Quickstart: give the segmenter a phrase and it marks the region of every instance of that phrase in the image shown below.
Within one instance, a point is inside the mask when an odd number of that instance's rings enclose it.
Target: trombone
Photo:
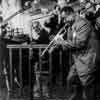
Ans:
[[[32,21],[38,20],[41,19],[48,17],[51,17],[53,15],[51,14],[47,14],[40,17],[31,19],[33,20]]]

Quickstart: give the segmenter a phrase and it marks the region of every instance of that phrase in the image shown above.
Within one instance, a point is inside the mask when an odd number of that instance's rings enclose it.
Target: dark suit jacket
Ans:
[[[72,51],[72,53],[74,60],[74,64],[73,66],[78,74],[81,81],[82,81],[83,85],[90,84],[88,83],[92,80],[89,81],[90,76],[92,75],[91,73],[95,72],[96,68],[95,64],[96,62],[95,63],[97,56],[97,47],[98,47],[96,38],[93,28],[89,22],[89,21],[86,20],[86,19],[79,17],[72,26],[72,30],[68,33],[71,38],[68,40],[72,41],[73,47],[71,47]]]
[[[37,43],[38,44],[48,44],[49,43],[49,39],[48,32],[44,29],[42,29],[39,34],[39,38],[36,40],[33,39],[33,41]]]

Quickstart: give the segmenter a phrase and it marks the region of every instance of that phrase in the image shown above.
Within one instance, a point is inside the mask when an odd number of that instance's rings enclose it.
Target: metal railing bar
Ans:
[[[50,96],[52,96],[52,53],[49,53],[49,76],[48,81],[50,85],[49,88]]]
[[[61,75],[60,81],[62,82],[62,77],[63,79],[62,75],[63,77],[63,72],[62,74],[63,70],[62,65],[63,67],[62,62],[62,58],[63,54],[62,56],[62,50],[60,50],[59,53],[59,58],[60,70],[60,77]],[[61,83],[61,84],[62,84],[63,83]]]
[[[20,77],[20,81],[21,87],[23,87],[22,78],[22,48],[19,48],[19,68],[20,74],[19,72],[20,76],[19,79]]]
[[[42,75],[41,77],[42,73],[41,74],[42,70],[42,61],[40,56],[42,51],[41,52],[41,48],[39,48],[39,66],[40,74],[39,72],[40,77],[39,75],[40,88],[40,94],[42,98],[43,96],[42,92],[43,94],[42,85],[42,78],[41,80]]]
[[[33,88],[34,86],[33,85],[35,84],[33,82],[34,80],[33,79],[34,76],[33,76],[33,72],[32,71],[34,70],[32,68],[33,66],[32,67],[31,60],[33,60],[31,59],[32,53],[33,52],[32,50],[34,50],[31,48],[28,49],[28,52],[29,52],[28,60],[29,59],[29,66],[28,67],[29,67],[29,89],[30,89],[30,100],[33,100],[33,95],[35,95],[33,93],[35,93],[33,92]],[[33,77],[32,76],[33,76]]]
[[[10,66],[10,78],[11,90],[13,86],[13,81],[12,70],[13,70],[12,67],[13,69],[12,64],[12,48],[9,48],[9,56],[10,60],[9,58]]]
[[[46,45],[39,45],[35,44],[37,45],[7,45],[7,48],[44,48],[48,46]]]

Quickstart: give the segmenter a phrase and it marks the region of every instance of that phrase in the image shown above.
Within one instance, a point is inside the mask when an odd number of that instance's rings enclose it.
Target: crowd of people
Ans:
[[[68,100],[96,100],[96,82],[98,82],[97,78],[100,70],[99,68],[100,62],[100,54],[99,52],[100,48],[99,44],[100,40],[100,34],[99,36],[100,28],[100,8],[96,9],[97,5],[100,5],[94,2],[86,0],[82,1],[84,2],[79,2],[79,5],[83,5],[78,7],[80,8],[76,12],[76,8],[74,8],[74,6],[70,5],[76,3],[72,0],[57,0],[57,4],[54,8],[54,10],[52,13],[52,17],[50,17],[46,22],[45,20],[44,26],[50,29],[50,31],[49,32],[42,27],[39,21],[35,21],[32,25],[32,36],[29,43],[38,44],[48,44],[52,42],[50,41],[54,41],[52,46],[48,51],[48,53],[52,53],[53,57],[52,68],[52,78],[51,80],[53,84],[52,83],[52,88],[57,84],[55,80],[59,75],[59,70],[63,69],[62,70],[63,76],[63,86],[66,86],[70,95]],[[63,63],[63,64],[60,69],[58,58],[59,51],[60,49],[63,53],[62,59]],[[37,63],[33,64],[34,66],[38,66],[37,62],[35,58],[35,61],[33,56],[33,60]],[[61,32],[61,35],[57,35],[59,33],[61,29],[65,29]],[[38,75],[36,75],[36,80],[39,81],[39,79],[37,79]],[[63,33],[65,33],[63,37],[62,35]],[[70,51],[71,53],[70,57],[69,55]],[[0,63],[2,67],[2,62],[0,62]],[[0,70],[0,76],[2,73],[1,72]],[[49,93],[49,91],[44,92]],[[44,85],[48,85],[47,83]],[[48,88],[48,86],[45,87]],[[70,64],[68,63],[71,62]]]
[[[63,77],[65,79],[64,83],[67,83],[67,85],[71,91],[68,92],[71,92],[68,100],[80,100],[80,98],[84,100],[90,100],[88,99],[95,100],[96,100],[96,90],[97,74],[99,71],[99,61],[100,63],[99,54],[99,13],[100,9],[96,10],[96,4],[93,5],[93,2],[84,1],[86,2],[82,3],[86,5],[86,7],[89,5],[90,9],[89,8],[84,8],[84,10],[82,12],[81,10],[77,11],[71,6],[67,5],[66,1],[62,0],[60,1],[58,0],[58,5],[55,6],[55,10],[53,14],[53,17],[50,18],[49,21],[45,22],[45,26],[49,28],[50,28],[49,38],[50,40],[48,41],[52,41],[52,38],[57,36],[57,38],[55,38],[53,49],[48,53],[55,52],[57,53],[57,49],[58,51],[62,48],[62,51],[70,49],[72,58],[71,61],[72,61],[71,65],[67,64],[67,66],[65,67],[61,66],[64,70],[63,74],[68,74]],[[56,82],[54,80],[56,79],[59,69],[59,65],[55,64],[57,65],[53,65],[53,75],[52,82]],[[64,26],[67,31],[66,30],[66,34],[63,38],[59,35],[58,37],[57,34],[58,32],[59,34],[59,30],[63,28]],[[55,53],[53,58],[58,57]],[[65,54],[69,52],[64,52],[64,54]],[[68,62],[67,58],[69,57],[65,58]],[[67,23],[67,27],[65,27],[66,25]],[[69,67],[69,71],[67,67]],[[55,85],[55,83],[52,84]],[[57,69],[57,74],[56,72]],[[84,11],[85,9],[85,13]]]

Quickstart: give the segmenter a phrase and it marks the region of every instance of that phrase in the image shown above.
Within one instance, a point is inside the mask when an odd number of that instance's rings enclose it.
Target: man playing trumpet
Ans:
[[[68,100],[82,100],[82,99],[86,100],[96,100],[95,97],[95,83],[94,85],[95,80],[95,76],[94,74],[96,70],[95,62],[96,58],[96,47],[97,41],[95,39],[95,35],[93,29],[93,28],[89,22],[85,18],[81,18],[80,16],[75,14],[73,9],[70,7],[64,7],[61,11],[61,15],[64,19],[66,21],[64,22],[71,21],[73,22],[72,27],[69,28],[68,32],[67,41],[62,39],[59,35],[55,41],[55,44],[58,45],[60,45],[66,47],[66,49],[71,49],[72,54],[74,62],[70,69],[67,79],[68,84],[67,82],[69,88],[73,90],[73,93],[72,91],[71,95]],[[80,91],[79,93],[78,88],[80,86],[81,88],[79,89]],[[83,98],[81,99],[79,98]]]

